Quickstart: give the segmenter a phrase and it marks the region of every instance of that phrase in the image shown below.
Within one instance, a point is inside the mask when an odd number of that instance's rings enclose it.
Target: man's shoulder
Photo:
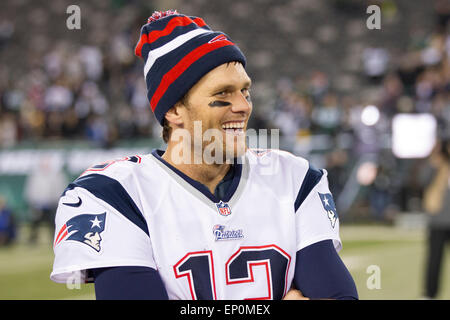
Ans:
[[[76,181],[85,177],[93,175],[98,176],[104,176],[114,180],[121,181],[125,180],[131,175],[135,174],[140,168],[142,164],[143,160],[143,156],[139,155],[135,155],[131,156],[128,156],[121,158],[106,161],[94,164],[88,168],[78,177]]]
[[[287,169],[291,168],[295,170],[308,170],[309,166],[309,161],[303,157],[295,155],[288,151],[277,149],[263,149],[249,148],[247,153],[249,158],[250,162],[258,163],[262,165],[280,165],[282,169]]]
[[[138,166],[143,162],[141,156],[133,156],[109,161],[94,165],[86,170],[66,188],[61,196],[59,206],[60,217],[67,217],[67,215],[78,215],[81,210],[86,210],[100,212],[114,208],[118,213],[134,223],[144,231],[148,233],[145,223],[145,219],[143,215],[143,210],[139,200],[140,195],[139,191],[141,182],[136,182],[139,176]]]
[[[79,176],[69,184],[63,194],[64,195],[68,189],[81,188],[86,190],[97,197],[101,194],[109,193],[113,195],[119,195],[132,194],[136,193],[135,187],[132,186],[142,178],[141,175],[143,163],[143,157],[138,155],[133,155],[122,158],[106,161],[95,164],[88,168]]]
[[[282,195],[291,194],[294,198],[298,193],[304,180],[308,177],[308,173],[310,170],[310,166],[309,161],[302,157],[293,154],[287,151],[276,149],[268,149],[264,150],[260,149],[249,149],[248,153],[251,181],[262,184],[276,190],[276,193]]]

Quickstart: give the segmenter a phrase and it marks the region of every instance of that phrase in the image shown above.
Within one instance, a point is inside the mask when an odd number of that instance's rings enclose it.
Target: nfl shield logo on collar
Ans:
[[[218,209],[219,214],[223,216],[227,216],[231,214],[231,209],[228,204],[223,202],[223,201],[218,202],[220,203],[216,203],[217,211]]]

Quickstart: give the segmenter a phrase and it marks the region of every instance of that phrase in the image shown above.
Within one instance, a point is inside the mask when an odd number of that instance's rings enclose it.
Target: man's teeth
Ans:
[[[244,127],[244,123],[242,122],[236,122],[234,123],[226,123],[222,125],[222,128],[225,129],[243,129]]]

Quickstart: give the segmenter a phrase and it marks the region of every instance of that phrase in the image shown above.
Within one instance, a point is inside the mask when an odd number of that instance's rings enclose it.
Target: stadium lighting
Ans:
[[[362,123],[368,126],[372,126],[376,124],[379,121],[380,115],[379,109],[374,105],[367,105],[363,110],[361,114],[361,119]]]
[[[431,153],[436,141],[437,122],[434,116],[430,114],[422,113],[424,114],[398,114],[393,118],[392,125],[392,149],[395,156],[399,158],[425,158]]]

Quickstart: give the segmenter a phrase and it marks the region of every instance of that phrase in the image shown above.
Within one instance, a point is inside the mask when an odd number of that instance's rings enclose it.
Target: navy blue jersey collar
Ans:
[[[242,164],[238,163],[233,164],[235,170],[230,170],[221,182],[219,182],[218,186],[227,180],[232,179],[229,184],[228,189],[225,193],[223,198],[221,199],[216,195],[211,193],[209,189],[203,184],[191,178],[167,162],[162,157],[165,151],[157,149],[155,149],[151,152],[153,156],[176,174],[204,195],[214,203],[219,203],[222,199],[222,201],[227,202],[232,198],[238,186],[241,179],[242,171]],[[231,174],[235,173],[234,174],[231,179]],[[217,192],[214,193],[218,194]]]

